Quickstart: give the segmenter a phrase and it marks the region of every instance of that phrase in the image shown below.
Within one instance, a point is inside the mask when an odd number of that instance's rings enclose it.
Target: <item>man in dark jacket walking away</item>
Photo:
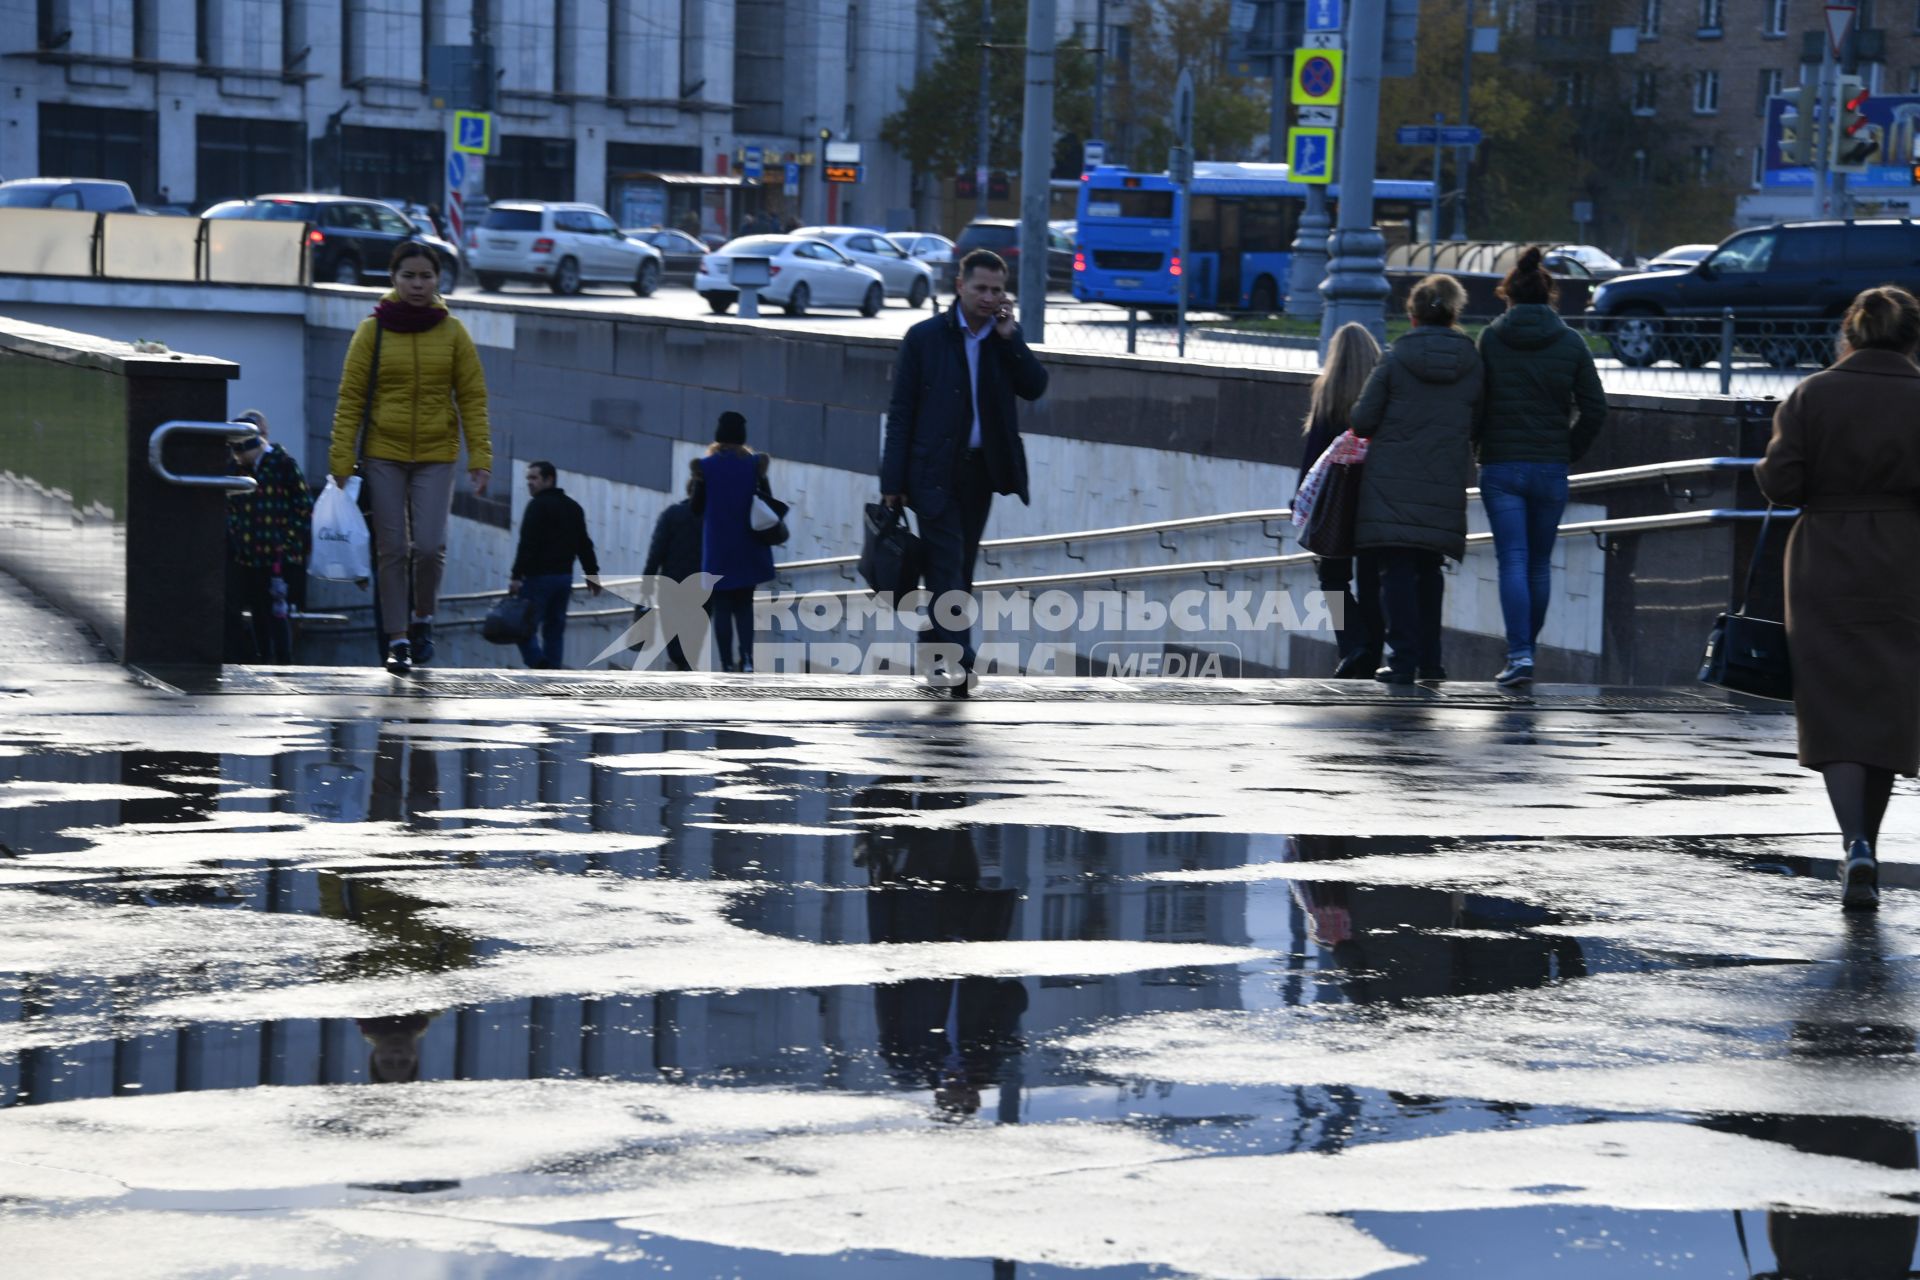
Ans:
[[[539,623],[537,634],[519,645],[527,666],[534,669],[560,669],[563,665],[563,647],[574,560],[579,559],[591,595],[600,595],[599,567],[582,508],[557,487],[557,473],[551,461],[529,462],[525,479],[531,498],[523,512],[521,532],[509,586],[510,592],[523,595],[533,603]]]
[[[1474,443],[1480,464],[1480,487],[1496,549],[1508,661],[1494,680],[1505,688],[1527,685],[1533,680],[1536,640],[1547,616],[1551,585],[1551,558],[1567,501],[1570,464],[1586,452],[1604,424],[1608,403],[1585,338],[1568,327],[1551,305],[1558,290],[1537,247],[1527,249],[1497,291],[1509,309],[1483,332],[1478,346],[1485,371],[1486,398]]]
[[[1355,548],[1378,553],[1389,656],[1374,678],[1390,685],[1446,679],[1441,660],[1442,609],[1444,600],[1443,557],[1461,561],[1466,551],[1466,495],[1472,472],[1470,443],[1483,393],[1481,362],[1472,340],[1455,325],[1465,301],[1465,290],[1450,276],[1429,276],[1413,288],[1406,307],[1414,329],[1396,342],[1374,370],[1351,416],[1351,430],[1371,441],[1361,479],[1355,522]]]
[[[701,572],[703,545],[703,517],[694,508],[692,500],[693,483],[690,479],[687,485],[688,497],[667,507],[656,521],[643,571],[645,577],[663,577],[675,582],[684,582]],[[687,671],[692,669],[679,636],[675,635],[669,640],[666,651],[670,665],[676,670]],[[643,604],[636,611],[636,618],[651,605]]]
[[[914,325],[903,340],[895,368],[880,473],[883,500],[893,506],[903,502],[915,512],[926,553],[925,586],[932,597],[930,637],[940,646],[935,661],[958,664],[943,680],[959,698],[969,695],[975,654],[970,624],[947,593],[971,594],[978,549],[995,494],[1015,495],[1029,503],[1027,465],[1018,425],[1017,399],[1036,400],[1046,391],[1049,375],[1020,335],[1007,289],[1006,262],[989,250],[968,253],[959,266],[955,306]]]

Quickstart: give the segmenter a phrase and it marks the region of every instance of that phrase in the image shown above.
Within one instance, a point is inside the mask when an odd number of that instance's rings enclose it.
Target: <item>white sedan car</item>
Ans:
[[[931,267],[915,259],[885,235],[868,229],[836,226],[800,227],[791,234],[822,240],[833,245],[857,263],[877,271],[883,279],[888,296],[902,298],[913,308],[923,307],[933,292],[935,281]]]
[[[725,313],[737,300],[738,290],[731,282],[731,262],[734,257],[753,256],[770,258],[772,282],[758,291],[760,300],[782,306],[789,316],[802,316],[813,306],[851,307],[868,317],[877,314],[884,304],[886,285],[878,272],[856,263],[832,245],[816,239],[792,235],[769,235],[738,238],[703,258],[694,285],[715,313]]]
[[[927,265],[933,274],[936,296],[943,289],[951,293],[954,287],[955,264],[953,242],[943,236],[928,232],[895,232],[886,238],[912,258]]]

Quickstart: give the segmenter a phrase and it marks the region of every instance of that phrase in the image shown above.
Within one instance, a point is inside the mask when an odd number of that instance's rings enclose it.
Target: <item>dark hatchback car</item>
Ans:
[[[1018,292],[1020,248],[1019,244],[1020,222],[1008,219],[976,219],[965,227],[951,252],[956,265],[975,249],[988,249],[1002,257],[1009,266],[1008,292]],[[1067,290],[1073,281],[1073,252],[1070,241],[1058,231],[1050,228],[1048,232],[1048,286],[1050,290]]]
[[[435,250],[441,269],[440,294],[451,295],[459,284],[460,256],[456,246],[438,237],[426,235],[398,210],[380,201],[322,194],[277,194],[216,204],[203,212],[203,218],[306,222],[310,225],[311,280],[318,282],[375,286],[388,282],[390,257],[395,246],[408,239],[423,241]]]
[[[1883,283],[1920,288],[1920,223],[1902,218],[1781,224],[1732,234],[1695,266],[1616,277],[1598,285],[1588,311],[1593,330],[1606,335],[1615,357],[1629,367],[1643,367],[1664,358],[1692,367],[1716,359],[1726,312],[1733,313],[1735,347],[1778,367],[1829,362],[1838,319],[1858,292]]]

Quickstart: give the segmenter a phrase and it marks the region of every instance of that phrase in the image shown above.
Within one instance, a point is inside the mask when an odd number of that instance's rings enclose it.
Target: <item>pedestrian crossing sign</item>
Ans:
[[[1293,128],[1288,131],[1287,150],[1290,180],[1305,184],[1330,184],[1333,180],[1333,154],[1335,130],[1330,128]]]
[[[458,111],[454,113],[454,135],[452,149],[457,153],[486,155],[491,152],[493,116],[488,112]]]

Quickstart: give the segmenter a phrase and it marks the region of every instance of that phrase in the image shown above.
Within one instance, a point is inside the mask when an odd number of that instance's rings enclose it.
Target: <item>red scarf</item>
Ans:
[[[415,306],[399,300],[383,300],[374,307],[374,314],[380,327],[386,331],[398,333],[418,333],[436,327],[449,313],[439,306]]]

